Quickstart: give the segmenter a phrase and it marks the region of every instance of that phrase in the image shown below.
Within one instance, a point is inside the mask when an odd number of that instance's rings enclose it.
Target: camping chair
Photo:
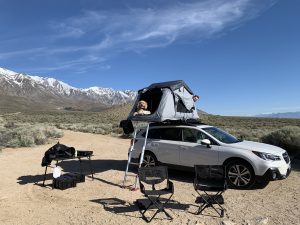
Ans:
[[[151,222],[152,219],[160,212],[164,212],[167,217],[172,220],[173,218],[166,212],[164,208],[170,200],[174,193],[174,186],[172,182],[168,178],[168,171],[167,167],[163,166],[156,167],[143,167],[139,168],[138,172],[140,187],[140,189],[144,196],[150,200],[147,204],[143,204],[143,202],[137,199],[138,206],[142,215],[143,219],[147,222]],[[149,220],[145,215],[146,211],[153,206],[158,208]],[[156,190],[155,185],[161,184],[165,179],[167,182],[167,187],[163,189]],[[161,198],[162,195],[167,195],[170,194],[169,198]],[[148,188],[151,190],[146,189],[146,186],[153,186]]]
[[[195,173],[196,175],[194,181],[194,189],[199,195],[195,202],[199,204],[199,208],[196,214],[201,214],[204,209],[208,207],[212,207],[216,211],[220,217],[224,217],[224,208],[220,205],[225,203],[222,194],[227,188],[225,173],[225,167],[223,166],[196,165],[195,165]],[[218,208],[213,205],[219,206]],[[203,194],[200,192],[203,191]]]

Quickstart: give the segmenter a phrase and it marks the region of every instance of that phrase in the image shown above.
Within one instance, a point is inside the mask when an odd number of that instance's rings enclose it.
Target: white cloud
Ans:
[[[233,28],[250,19],[256,16],[274,0],[269,0],[262,4],[257,5],[255,0],[206,0],[187,3],[179,3],[161,8],[153,8],[139,9],[133,8],[121,11],[114,12],[110,11],[85,11],[82,15],[68,19],[59,23],[57,27],[68,28],[64,30],[59,29],[60,32],[57,38],[67,37],[77,39],[89,39],[94,41],[92,45],[75,48],[76,50],[91,52],[98,52],[102,54],[107,54],[107,50],[115,52],[129,51],[130,50],[139,51],[150,48],[164,47],[170,45],[178,40],[186,39],[194,41],[199,41],[209,38]],[[72,52],[74,48],[64,48],[62,51],[68,51]]]
[[[59,27],[65,27],[69,28],[65,32],[65,36],[68,37],[75,31],[80,31],[80,35],[74,35],[74,38],[84,38],[84,34],[89,35],[97,36],[101,39],[102,36],[109,37],[112,43],[124,46],[129,43],[136,43],[143,47],[141,43],[144,42],[146,47],[148,46],[147,42],[151,41],[154,46],[165,45],[164,43],[170,44],[174,41],[183,37],[193,36],[197,35],[199,39],[207,38],[214,34],[222,31],[227,28],[243,22],[252,16],[250,8],[251,6],[251,0],[207,0],[186,4],[180,3],[167,8],[157,9],[132,9],[121,12],[91,11],[86,12],[79,17],[69,19],[64,22],[59,24]],[[64,36],[61,33],[58,37]]]
[[[2,53],[0,51],[0,59],[4,59],[18,56],[27,55],[37,54],[45,52],[48,49],[44,47],[39,47],[37,48],[27,49],[23,50],[19,50],[13,51]]]
[[[69,61],[64,64],[69,65],[60,67],[67,68],[81,64],[83,57],[86,63],[95,63],[92,56],[103,59],[107,59],[121,52],[128,51],[134,51],[139,52],[151,48],[166,47],[179,40],[184,40],[199,41],[210,38],[235,27],[252,18],[258,15],[264,8],[266,4],[257,5],[252,2],[256,0],[205,0],[186,3],[177,3],[159,8],[131,8],[121,11],[85,11],[81,15],[60,21],[52,21],[50,24],[53,34],[49,43],[45,43],[45,47],[36,47],[31,49],[14,52],[0,53],[0,58],[11,57],[28,53],[37,54],[39,58],[41,54],[50,59],[52,57],[56,59],[60,64],[67,54]],[[49,40],[49,37],[45,38],[45,40]]]
[[[27,69],[32,73],[41,73],[55,71],[72,69],[76,67],[76,72],[78,73],[82,73],[86,72],[90,69],[93,68],[97,68],[103,70],[108,70],[112,67],[111,66],[107,64],[105,64],[106,59],[105,58],[94,55],[86,55],[74,60],[66,60],[60,63],[60,64],[49,66],[36,67],[33,69]]]
[[[55,39],[64,38],[77,38],[82,36],[86,33],[79,27],[69,26],[68,24],[64,23],[52,23],[51,26],[53,29],[58,31],[58,33],[54,35]]]

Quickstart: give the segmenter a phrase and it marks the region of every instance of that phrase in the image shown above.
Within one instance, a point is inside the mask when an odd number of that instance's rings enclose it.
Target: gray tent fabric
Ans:
[[[190,92],[191,95],[194,95],[192,91],[186,84],[183,80],[177,80],[175,81],[171,81],[158,83],[154,83],[152,84],[148,87],[146,89],[163,88],[169,88],[173,91],[182,88],[180,87],[185,87],[185,89],[189,92]],[[145,89],[140,89],[143,90]]]
[[[190,94],[185,87],[182,87],[176,90],[174,90],[174,94],[180,99],[181,99],[184,105],[187,109],[188,110],[190,111],[194,106],[194,104],[193,100],[191,100],[193,96],[194,95]]]
[[[189,87],[187,86],[185,82],[181,80],[173,81],[159,83],[155,83],[143,89],[139,90],[135,103],[127,119],[133,121],[156,122],[162,122],[168,120],[180,120],[197,119],[199,118],[195,106],[193,99],[193,93]],[[148,110],[152,113],[149,115],[133,115],[137,110],[138,103],[141,99],[148,103]]]

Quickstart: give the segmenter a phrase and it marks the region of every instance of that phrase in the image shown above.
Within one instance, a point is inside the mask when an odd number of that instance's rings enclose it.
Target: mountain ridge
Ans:
[[[277,113],[261,114],[255,116],[255,117],[268,118],[287,118],[296,119],[300,119],[300,111],[295,111],[297,112],[291,112]]]
[[[43,108],[46,102],[50,104],[51,107],[45,107],[47,108],[62,109],[67,107],[73,109],[87,110],[90,108],[108,108],[115,105],[125,104],[133,101],[137,95],[136,91],[129,90],[121,91],[110,88],[95,87],[85,88],[77,88],[54,78],[46,77],[34,76],[23,73],[19,73],[0,67],[0,95],[2,99],[1,104],[5,98],[17,97],[29,102],[40,103]]]

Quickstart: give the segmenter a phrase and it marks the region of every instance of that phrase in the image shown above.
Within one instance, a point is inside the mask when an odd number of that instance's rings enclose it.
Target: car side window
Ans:
[[[197,130],[185,128],[183,130],[183,140],[184,142],[188,142],[197,143],[197,136],[195,131]]]
[[[179,128],[162,128],[164,129],[160,129],[161,135],[161,139],[166,140],[179,141],[183,140],[181,138],[181,129]]]
[[[210,141],[210,138],[204,133],[200,131],[197,131],[197,143],[202,143],[200,142],[204,139],[209,139]]]
[[[202,132],[198,130],[194,129],[185,128],[184,130],[183,128],[183,141],[187,142],[198,143],[200,144],[203,139],[210,139],[207,135]]]
[[[151,139],[161,139],[161,129],[149,129],[148,134],[148,138]],[[141,135],[144,137],[146,136],[146,131]]]

